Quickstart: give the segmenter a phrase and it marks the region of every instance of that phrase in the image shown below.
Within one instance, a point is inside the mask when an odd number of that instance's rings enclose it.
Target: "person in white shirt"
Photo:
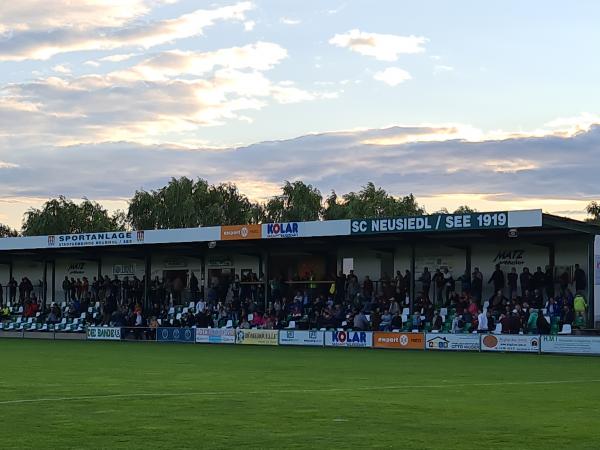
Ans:
[[[196,313],[203,313],[206,307],[206,302],[202,299],[200,299],[196,304]]]
[[[477,327],[478,332],[485,332],[489,331],[487,314],[485,313],[480,309],[479,311],[478,318],[478,329]]]

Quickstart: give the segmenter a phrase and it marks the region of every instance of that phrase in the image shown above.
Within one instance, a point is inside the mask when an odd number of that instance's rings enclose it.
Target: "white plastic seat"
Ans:
[[[190,309],[195,307],[195,303],[193,301],[189,303],[188,308],[190,308]]]
[[[254,314],[248,314],[247,318],[248,322],[251,322],[252,321],[254,316],[252,315]]]
[[[443,317],[447,316],[448,314],[447,308],[441,308],[440,311],[440,315]]]
[[[291,329],[295,329],[296,327],[296,322],[294,321],[290,321],[287,328]]]
[[[228,320],[225,326],[225,328],[232,328],[233,326],[233,322],[232,320]]]
[[[491,332],[494,334],[501,334],[502,332],[502,324],[500,323],[496,323],[495,329]]]
[[[410,309],[408,308],[403,308],[402,313],[401,315],[404,316],[408,316],[410,313]]]
[[[182,311],[183,314],[187,314],[189,310],[188,307],[184,307]]]
[[[564,335],[565,334],[571,334],[572,332],[572,326],[569,324],[563,324],[561,331],[560,330],[558,334]]]

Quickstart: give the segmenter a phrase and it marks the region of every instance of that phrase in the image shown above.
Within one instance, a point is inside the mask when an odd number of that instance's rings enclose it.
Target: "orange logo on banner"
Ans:
[[[250,225],[243,225],[225,226],[221,226],[221,240],[235,240],[256,239],[260,239],[262,236],[262,229],[261,225],[255,224]]]
[[[383,348],[406,349],[418,349],[423,350],[425,343],[425,336],[421,333],[405,333],[383,332],[375,332],[373,335],[373,347]]]

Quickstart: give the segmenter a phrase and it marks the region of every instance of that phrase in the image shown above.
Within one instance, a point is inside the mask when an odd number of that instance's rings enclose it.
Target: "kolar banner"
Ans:
[[[373,347],[373,332],[357,331],[325,331],[325,345],[335,347]]]

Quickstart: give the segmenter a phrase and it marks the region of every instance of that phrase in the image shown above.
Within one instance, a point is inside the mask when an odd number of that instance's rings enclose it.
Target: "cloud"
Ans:
[[[301,20],[292,18],[284,17],[280,18],[280,20],[281,23],[287,25],[297,25],[301,23]]]
[[[67,66],[63,65],[57,65],[51,68],[52,71],[62,74],[70,74],[71,72],[71,71]]]
[[[7,169],[12,168],[16,168],[19,166],[16,164],[5,162],[0,160],[0,169]]]
[[[434,74],[438,74],[450,72],[454,71],[454,67],[447,65],[435,65],[434,68]]]
[[[127,54],[116,54],[107,56],[99,59],[99,61],[118,62],[122,62],[130,59],[138,55],[139,54],[133,53],[129,53]]]
[[[412,78],[410,74],[406,71],[400,68],[395,67],[391,67],[382,71],[376,72],[373,78],[376,80],[381,81],[393,87],[406,81]]]
[[[190,149],[169,145],[145,145],[121,142],[55,147],[41,144],[29,146],[26,152],[0,145],[0,160],[9,161],[12,166],[1,170],[0,189],[3,197],[26,197],[37,198],[64,194],[76,198],[120,199],[129,197],[137,187],[155,188],[165,184],[171,176],[205,177],[211,182],[233,181],[252,189],[253,198],[267,198],[283,180],[301,179],[316,186],[324,192],[334,189],[341,194],[358,188],[371,180],[397,196],[412,192],[432,210],[467,203],[481,210],[502,210],[527,207],[542,207],[548,211],[582,210],[586,202],[600,197],[600,188],[596,180],[600,166],[597,156],[600,151],[600,125],[592,125],[588,130],[566,137],[553,135],[551,130],[544,137],[528,137],[470,142],[459,139],[449,139],[439,142],[409,142],[391,145],[379,145],[372,143],[389,137],[446,134],[450,132],[447,127],[403,126],[380,129],[335,132],[304,136],[295,139],[259,143],[240,148],[215,149],[198,147]],[[328,164],[314,164],[325,160]],[[98,176],[99,172],[111,176]]]
[[[7,85],[0,89],[0,144],[12,145],[16,142],[44,142],[49,145],[69,145],[110,141],[134,141],[148,144],[169,141],[182,141],[189,145],[199,145],[202,127],[220,125],[233,120],[252,121],[247,112],[261,109],[274,102],[285,104],[332,98],[336,92],[307,91],[289,82],[277,82],[267,78],[266,73],[287,57],[287,51],[279,45],[266,42],[259,42],[245,46],[222,49],[211,52],[193,52],[171,51],[159,53],[126,69],[107,73],[63,78],[56,76]]]
[[[337,34],[329,40],[329,43],[336,46],[349,49],[360,54],[373,57],[379,60],[386,61],[397,61],[400,54],[409,54],[420,53],[425,51],[424,45],[427,38],[415,36],[403,36],[387,34],[381,34],[364,32],[357,29],[353,29],[343,34]]]
[[[245,32],[246,31],[252,31],[255,27],[256,24],[255,21],[249,20],[250,21],[246,21],[243,23]]]
[[[108,27],[91,29],[76,27],[67,27],[44,30],[32,30],[16,31],[6,39],[0,41],[0,61],[20,61],[30,59],[39,59],[44,60],[61,53],[80,51],[99,50],[111,50],[129,47],[141,47],[146,49],[177,40],[201,35],[204,29],[220,21],[244,21],[246,12],[253,8],[253,4],[247,1],[211,10],[197,10],[191,13],[182,15],[174,19],[168,19],[146,23],[136,22],[127,23],[124,27]]]

